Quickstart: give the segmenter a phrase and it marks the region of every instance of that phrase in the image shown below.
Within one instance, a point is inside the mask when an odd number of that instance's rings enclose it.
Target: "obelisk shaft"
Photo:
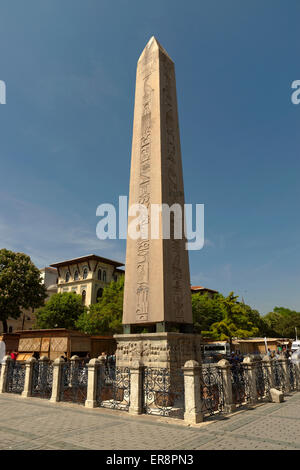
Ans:
[[[138,62],[137,70],[131,164],[129,207],[136,203],[145,205],[151,214],[151,204],[180,204],[183,215],[184,194],[177,106],[176,88],[174,64],[166,52],[153,36],[146,46]],[[148,218],[148,236],[143,239],[133,240],[128,235],[127,242],[125,286],[124,298],[123,325],[164,324],[192,324],[192,319],[188,252],[185,248],[186,239],[175,239],[173,233],[174,218],[171,218],[171,239],[151,239],[151,218]],[[160,214],[160,228],[162,225],[162,214]],[[132,217],[128,218],[129,226]],[[182,231],[184,225],[182,216]]]

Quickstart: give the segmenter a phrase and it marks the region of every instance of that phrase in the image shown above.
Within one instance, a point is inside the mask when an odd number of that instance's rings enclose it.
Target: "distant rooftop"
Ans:
[[[54,273],[58,272],[57,271],[57,269],[52,267],[43,267],[45,268],[41,268],[40,271],[44,271],[45,270],[50,271]]]
[[[203,290],[215,293],[218,293],[218,291],[205,287],[201,286],[191,286],[191,290],[197,292],[197,291],[201,291]]]
[[[110,264],[114,265],[115,267],[119,267],[124,266],[124,264],[117,261],[116,261],[93,254],[92,254],[81,257],[67,260],[65,260],[60,262],[54,263],[50,265],[51,267],[56,268],[63,266],[66,266],[75,263],[79,263],[90,260],[93,260]]]

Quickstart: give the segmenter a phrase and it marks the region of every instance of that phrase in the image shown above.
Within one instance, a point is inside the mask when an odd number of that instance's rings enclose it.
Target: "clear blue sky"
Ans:
[[[190,0],[186,1],[168,0],[27,0],[2,3],[0,19],[0,80],[5,80],[7,87],[7,105],[0,105],[0,246],[28,253],[39,267],[61,260],[92,253],[125,261],[125,241],[97,241],[95,230],[97,222],[96,207],[103,202],[117,203],[118,195],[128,195],[136,62],[150,36],[155,35],[175,62],[176,70],[186,202],[205,203],[205,226],[206,246],[199,252],[190,252],[191,279],[193,284],[208,286],[225,294],[233,290],[262,313],[267,313],[277,304],[300,310],[300,205],[299,192],[300,107],[291,103],[291,82],[300,78],[299,38],[300,4],[298,0]]]

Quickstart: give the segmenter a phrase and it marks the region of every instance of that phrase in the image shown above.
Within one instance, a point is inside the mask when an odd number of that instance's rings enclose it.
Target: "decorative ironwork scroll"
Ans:
[[[202,369],[201,386],[200,394],[201,392],[202,411],[204,415],[212,415],[223,412],[224,407],[224,391],[223,376],[222,372],[219,368],[215,366],[203,365]]]
[[[21,394],[24,389],[25,379],[25,362],[19,362],[13,361],[9,363],[8,372],[7,392],[10,393],[14,393]]]
[[[50,399],[52,391],[53,373],[53,364],[47,361],[39,361],[34,363],[33,367],[32,386],[32,396],[36,397]]]
[[[270,391],[270,383],[267,371],[265,367],[263,366],[261,362],[258,362],[255,366],[255,371],[256,387],[258,399],[262,399],[266,397],[269,397]]]
[[[96,399],[98,406],[107,408],[116,409],[127,411],[129,410],[130,402],[130,369],[127,367],[112,367],[114,366],[107,367],[100,365],[97,369],[97,388]]]
[[[290,383],[290,387],[291,391],[295,391],[299,389],[300,381],[299,367],[294,363],[290,360],[288,362],[288,371]]]
[[[240,363],[236,363],[231,366],[231,376],[232,388],[233,402],[237,405],[241,405],[247,403],[250,399],[250,389],[247,371],[244,366],[244,365]]]
[[[279,389],[283,391],[284,391],[286,387],[285,384],[285,375],[283,367],[282,362],[277,360],[273,360],[274,381],[275,388]]]
[[[184,380],[183,373],[181,369],[171,371],[166,368],[155,368],[145,367],[143,374],[143,385],[144,401],[143,406],[145,414],[150,414],[162,416],[177,417],[183,417],[184,407]]]
[[[87,392],[88,370],[87,365],[80,364],[76,361],[71,361],[63,364],[61,374],[61,385],[60,400],[82,404],[84,404],[87,396]]]

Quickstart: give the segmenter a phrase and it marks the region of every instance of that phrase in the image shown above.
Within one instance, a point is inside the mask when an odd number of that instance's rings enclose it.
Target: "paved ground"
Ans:
[[[106,450],[145,449],[155,450],[228,449],[234,450],[243,449],[300,449],[300,392],[289,396],[283,404],[264,404],[252,409],[238,412],[227,418],[190,427],[182,424],[177,424],[177,420],[171,420],[172,424],[168,424],[170,420],[148,416],[131,417],[126,412],[98,409],[90,410],[78,405],[63,403],[53,404],[45,400],[34,398],[25,399],[11,394],[0,395],[0,449],[45,449],[49,450],[60,449],[102,449]]]

